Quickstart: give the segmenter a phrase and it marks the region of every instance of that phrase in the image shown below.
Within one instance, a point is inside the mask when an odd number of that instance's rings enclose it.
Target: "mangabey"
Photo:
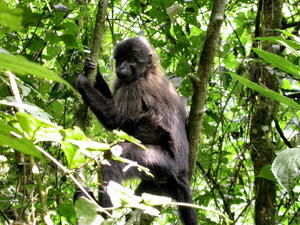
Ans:
[[[175,90],[163,76],[160,64],[155,51],[144,37],[136,37],[118,43],[114,51],[114,58],[116,62],[116,72],[117,76],[112,93],[98,70],[95,86],[91,86],[86,76],[80,74],[76,81],[76,85],[84,101],[107,129],[121,129],[141,141],[149,150],[142,150],[137,145],[127,142],[118,144],[123,148],[122,157],[132,160],[145,167],[149,168],[154,177],[152,178],[132,167],[124,173],[122,170],[126,164],[115,161],[111,161],[111,166],[105,165],[101,168],[104,182],[112,180],[119,183],[128,178],[139,177],[141,182],[136,190],[136,194],[148,193],[166,195],[180,202],[192,202],[188,176],[188,157],[189,151],[186,130],[186,116],[185,105]],[[197,221],[194,208],[189,207],[179,207],[179,212],[185,225],[196,225]],[[104,207],[111,207],[111,202],[105,191],[99,191],[99,204]],[[85,64],[85,75],[91,69],[95,69],[95,64],[88,60]]]

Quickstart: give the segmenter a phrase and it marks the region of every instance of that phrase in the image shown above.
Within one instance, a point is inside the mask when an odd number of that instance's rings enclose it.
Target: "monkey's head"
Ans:
[[[127,39],[117,44],[114,51],[114,58],[116,61],[116,73],[118,78],[123,81],[128,82],[134,81],[140,77],[147,75],[149,71],[152,64],[152,49],[150,45],[146,39],[142,37],[137,37],[135,38]]]

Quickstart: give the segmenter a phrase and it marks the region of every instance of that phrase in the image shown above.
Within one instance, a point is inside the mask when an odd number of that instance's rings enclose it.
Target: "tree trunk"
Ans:
[[[271,164],[274,160],[276,147],[272,142],[272,138],[273,130],[271,124],[276,117],[278,109],[278,102],[262,96],[257,93],[252,93],[252,108],[250,133],[251,155],[255,177],[254,189],[255,197],[255,225],[266,225],[275,224],[275,217],[276,207],[275,203],[276,197],[276,183],[266,179],[258,177],[261,170],[266,166]],[[282,4],[281,0],[259,0],[256,21],[255,37],[271,36],[275,36],[279,34],[273,29],[279,29],[281,20],[281,10]],[[250,65],[250,76],[252,81],[278,92],[279,90],[279,81],[275,74],[270,74],[270,72],[265,65],[257,62],[252,62]],[[260,47],[267,52],[279,53],[279,49],[270,43],[263,42]],[[254,46],[257,47],[258,43],[254,42]],[[252,58],[257,58],[253,53]]]

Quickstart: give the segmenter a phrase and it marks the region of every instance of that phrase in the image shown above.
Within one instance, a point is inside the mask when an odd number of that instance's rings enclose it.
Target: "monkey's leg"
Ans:
[[[169,193],[167,192],[165,187],[164,184],[161,184],[153,180],[142,180],[141,182],[135,191],[135,194],[139,196],[140,196],[144,193],[152,194],[156,195],[169,196]]]
[[[149,191],[153,194],[158,194],[170,196],[174,199],[179,202],[192,203],[192,198],[188,176],[188,172],[178,171],[178,166],[175,162],[173,157],[163,148],[159,146],[149,145],[145,145],[149,150],[144,150],[138,149],[138,147],[129,143],[123,143],[123,153],[125,158],[129,158],[150,169],[151,173],[154,175],[154,179],[147,183],[147,180],[142,182],[137,190],[137,191],[141,193]],[[179,206],[179,212],[181,217],[185,225],[197,225],[197,219],[195,209],[191,207]],[[148,183],[151,186],[146,187]],[[141,177],[143,180],[143,173]]]
[[[123,151],[121,156],[130,160],[135,161],[140,165],[149,168],[151,173],[155,176],[152,178],[140,171],[135,167],[130,167],[126,172],[122,171],[127,164],[116,161],[110,161],[110,165],[103,165],[101,169],[103,183],[106,183],[110,181],[114,181],[120,183],[124,180],[129,178],[138,177],[142,179],[142,182],[138,188],[137,191],[138,194],[149,191],[153,194],[159,194],[164,192],[158,193],[160,186],[161,181],[166,181],[168,172],[174,168],[174,163],[172,157],[164,150],[161,147],[153,145],[146,145],[147,150],[142,149],[136,145],[128,142],[118,144],[122,147]],[[99,195],[99,199],[100,205],[104,207],[108,207],[112,206],[111,202],[106,192],[104,186],[104,189],[100,189]],[[146,188],[147,184],[149,186]]]

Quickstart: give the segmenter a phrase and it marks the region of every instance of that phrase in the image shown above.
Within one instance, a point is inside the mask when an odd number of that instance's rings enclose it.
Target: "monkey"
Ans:
[[[77,76],[76,87],[85,102],[107,130],[118,129],[122,130],[141,141],[148,149],[143,151],[139,146],[129,142],[119,143],[123,150],[121,156],[134,161],[143,166],[149,168],[154,177],[148,176],[136,168],[132,167],[123,173],[124,163],[112,160],[109,165],[102,165],[101,171],[104,182],[114,181],[120,183],[126,179],[136,177],[140,178],[141,182],[135,191],[138,196],[144,193],[163,195],[169,196],[179,202],[192,203],[192,199],[188,173],[188,163],[189,147],[186,130],[186,123],[187,115],[184,102],[175,89],[165,78],[156,52],[145,37],[140,36],[121,41],[115,46],[113,56],[116,63],[116,77],[112,92],[98,69],[95,84],[91,85],[87,78],[88,71],[97,67],[91,60],[86,60],[84,70],[86,74]],[[197,219],[194,207],[179,206],[179,213],[184,225],[197,225]],[[112,203],[104,188],[99,187],[99,204],[103,207],[111,207]]]

